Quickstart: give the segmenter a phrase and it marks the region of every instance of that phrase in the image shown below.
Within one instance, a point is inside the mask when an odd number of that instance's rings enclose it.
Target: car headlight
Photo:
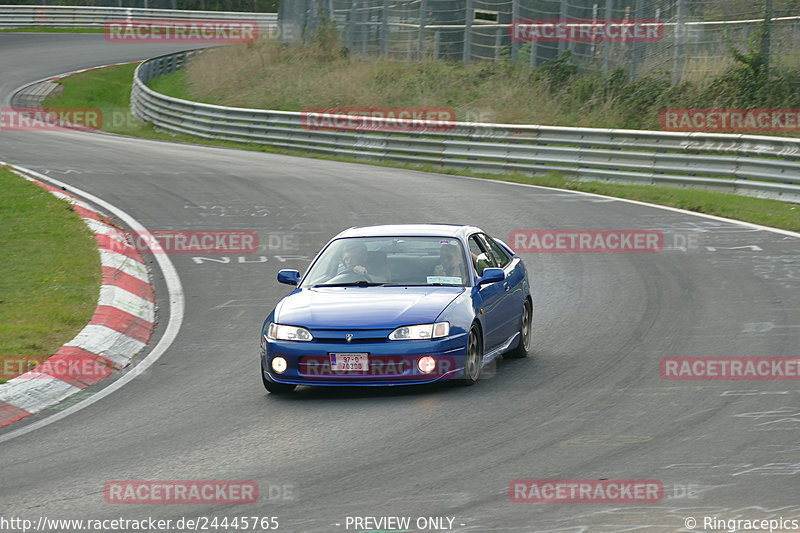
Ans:
[[[433,339],[443,337],[449,335],[449,322],[436,322],[438,323],[416,325],[399,327],[392,332],[389,336],[389,340],[408,340]]]
[[[282,325],[270,322],[267,333],[267,337],[271,340],[298,341],[310,341],[314,338],[306,328],[294,326]]]

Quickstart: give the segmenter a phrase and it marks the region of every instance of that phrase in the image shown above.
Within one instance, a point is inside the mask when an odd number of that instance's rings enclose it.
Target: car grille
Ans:
[[[388,336],[392,330],[356,330],[352,331],[340,330],[310,330],[315,342],[330,344],[356,344],[379,343],[388,342]],[[348,342],[347,334],[351,334],[352,338]]]

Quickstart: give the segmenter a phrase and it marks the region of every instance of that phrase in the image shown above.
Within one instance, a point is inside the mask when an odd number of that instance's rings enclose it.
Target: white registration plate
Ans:
[[[369,369],[368,353],[330,353],[331,370],[336,371],[365,371]]]

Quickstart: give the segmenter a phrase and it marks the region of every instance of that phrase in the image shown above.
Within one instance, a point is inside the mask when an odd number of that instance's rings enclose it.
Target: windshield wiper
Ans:
[[[461,287],[464,285],[454,284],[444,284],[446,283],[434,282],[436,283],[416,284],[409,283],[405,284],[401,283],[388,284],[390,283],[384,284],[384,286],[393,287],[421,287],[440,286],[457,287]]]
[[[369,282],[365,280],[358,280],[360,281],[338,283],[320,284],[312,285],[311,288],[324,287],[345,287],[356,286],[361,287],[378,286],[382,286],[386,283],[376,282]]]

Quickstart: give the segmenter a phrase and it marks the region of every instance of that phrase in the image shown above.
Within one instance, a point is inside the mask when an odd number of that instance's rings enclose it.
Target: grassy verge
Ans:
[[[21,358],[51,355],[64,343],[70,340],[87,324],[95,309],[99,292],[101,268],[93,235],[68,203],[55,197],[45,190],[0,167],[0,224],[4,228],[0,235],[0,357],[0,362],[17,361]]]
[[[604,182],[590,182],[570,180],[555,173],[544,176],[532,176],[520,174],[498,174],[464,171],[444,170],[431,166],[406,165],[389,162],[375,162],[380,165],[510,181],[596,193],[671,206],[800,232],[800,207],[782,202],[700,190],[653,186],[623,185]],[[95,107],[113,111],[118,118],[113,122],[104,119],[104,130],[112,132],[149,138],[278,153],[353,162],[363,162],[365,160],[339,156],[322,156],[299,151],[276,149],[262,145],[211,140],[185,135],[175,135],[158,131],[132,117],[128,109],[130,89],[134,65],[126,65],[84,72],[61,80],[64,90],[61,96],[48,99],[44,105],[55,107]],[[179,96],[187,96],[187,73],[179,73],[176,75],[158,78],[153,85],[153,89]]]
[[[679,84],[672,83],[670,72],[644,69],[635,81],[623,67],[604,72],[598,66],[568,53],[532,69],[526,60],[469,63],[428,59],[414,63],[383,58],[362,59],[346,49],[334,34],[324,32],[305,46],[287,47],[269,39],[217,48],[195,57],[185,71],[185,84],[174,95],[194,100],[229,106],[296,111],[308,108],[351,107],[444,107],[453,109],[458,121],[658,130],[661,110],[673,108],[800,108],[800,70],[786,54],[779,54],[767,70],[757,46],[747,52],[718,58],[711,64],[695,65]]]

